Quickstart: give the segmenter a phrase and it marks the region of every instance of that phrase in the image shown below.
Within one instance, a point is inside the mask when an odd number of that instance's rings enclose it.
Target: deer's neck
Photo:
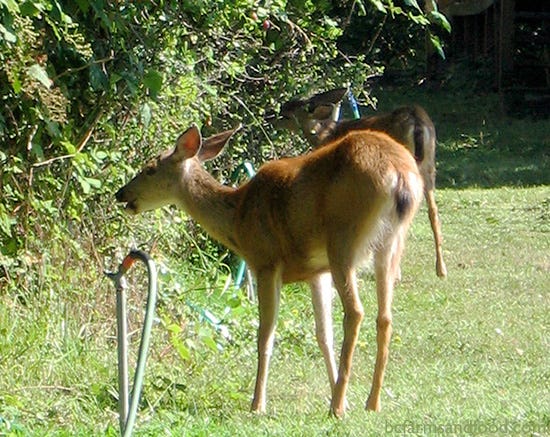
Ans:
[[[233,188],[220,184],[206,171],[202,167],[198,161],[188,160],[185,164],[183,176],[183,187],[180,197],[181,207],[213,237],[227,247],[238,253],[240,252],[236,239],[233,235],[235,228],[235,215],[238,203],[238,191]]]

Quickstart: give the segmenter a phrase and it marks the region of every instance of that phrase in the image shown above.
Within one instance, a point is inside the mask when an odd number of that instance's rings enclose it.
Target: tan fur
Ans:
[[[316,95],[306,100],[296,100],[282,105],[280,116],[273,124],[278,127],[302,132],[307,141],[314,147],[319,147],[333,141],[351,131],[370,129],[385,132],[408,149],[415,156],[420,173],[424,181],[425,197],[428,207],[428,213],[434,238],[436,257],[436,272],[438,276],[443,278],[447,276],[447,269],[443,258],[441,225],[437,205],[435,199],[435,179],[436,175],[435,160],[436,137],[435,128],[431,119],[424,109],[419,106],[406,106],[389,113],[352,120],[334,121],[334,114],[337,109],[337,105],[347,91],[346,89],[337,89]],[[415,130],[419,135],[415,136]]]
[[[380,393],[387,359],[391,329],[391,305],[395,276],[398,269],[406,233],[421,200],[422,181],[413,157],[387,135],[379,132],[353,132],[307,155],[268,162],[261,167],[255,177],[239,188],[229,188],[218,183],[203,169],[201,161],[217,156],[232,132],[224,133],[208,139],[201,145],[200,132],[193,126],[178,138],[175,150],[164,154],[149,165],[116,194],[118,201],[126,202],[129,212],[138,213],[170,204],[183,208],[215,238],[244,258],[257,278],[259,311],[258,352],[258,367],[252,409],[258,412],[265,412],[268,366],[272,350],[281,288],[283,284],[298,281],[310,282],[315,299],[331,301],[314,290],[326,291],[327,273],[331,274],[344,308],[344,338],[338,372],[334,369],[335,363],[329,352],[324,353],[332,389],[331,412],[337,416],[344,415],[345,394],[351,372],[351,363],[363,315],[355,274],[356,267],[367,252],[373,252],[378,298],[377,339],[378,349],[371,393],[367,402],[367,409],[380,410]],[[323,304],[316,307],[316,319],[324,320],[318,327],[322,330],[326,316],[318,312],[324,309]],[[321,347],[327,347],[320,338]]]

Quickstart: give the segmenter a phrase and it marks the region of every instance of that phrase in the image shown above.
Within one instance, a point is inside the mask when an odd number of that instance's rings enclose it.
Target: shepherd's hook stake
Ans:
[[[117,310],[118,372],[119,398],[119,423],[122,437],[131,436],[136,419],[143,382],[147,353],[150,341],[150,337],[154,316],[157,294],[157,270],[154,262],[148,253],[140,250],[131,250],[121,263],[116,273],[104,272],[108,277],[112,279],[117,291]],[[128,337],[126,298],[126,291],[127,285],[124,275],[132,266],[136,260],[140,260],[146,265],[148,273],[148,293],[145,317],[142,332],[137,363],[132,391],[129,398],[128,367]]]

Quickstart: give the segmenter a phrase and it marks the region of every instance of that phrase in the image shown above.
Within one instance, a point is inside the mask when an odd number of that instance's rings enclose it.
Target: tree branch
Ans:
[[[61,77],[62,77],[71,73],[77,72],[88,68],[93,65],[97,64],[101,64],[110,61],[114,59],[114,56],[111,56],[97,60],[95,60],[91,62],[79,67],[69,68],[63,72],[51,79],[54,82]]]
[[[95,128],[98,121],[103,113],[103,109],[99,109],[92,122],[88,128],[82,136],[78,143],[76,151],[74,153],[60,156],[54,157],[50,159],[33,164],[32,167],[35,168],[45,166],[57,161],[73,158],[76,155],[81,152],[88,142]]]

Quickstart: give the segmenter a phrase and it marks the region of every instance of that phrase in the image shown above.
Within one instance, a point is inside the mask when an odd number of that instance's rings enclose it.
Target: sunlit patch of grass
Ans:
[[[220,351],[199,345],[190,360],[184,360],[171,345],[165,326],[156,324],[137,429],[138,435],[294,435],[361,435],[402,432],[407,423],[418,434],[436,433],[437,429],[472,426],[474,431],[498,426],[505,435],[522,425],[529,435],[547,435],[549,428],[547,383],[550,379],[547,354],[550,345],[548,320],[550,280],[548,274],[550,243],[547,224],[548,190],[543,187],[526,189],[508,188],[491,189],[439,190],[438,199],[443,220],[444,250],[450,276],[444,281],[435,276],[432,235],[424,208],[416,219],[409,237],[403,267],[403,279],[397,288],[394,306],[394,331],[383,397],[383,411],[377,415],[363,410],[370,387],[375,353],[375,304],[374,282],[368,273],[360,280],[366,314],[355,359],[348,396],[351,409],[342,422],[328,417],[330,391],[322,357],[316,345],[309,291],[304,287],[290,286],[284,292],[268,388],[268,412],[264,417],[249,413],[256,366],[255,335],[257,320],[255,305],[243,301],[239,312],[227,320],[234,341],[228,343],[217,337],[224,349]],[[2,346],[0,393],[1,432],[17,435],[117,434],[115,328],[92,316],[86,329],[74,321],[78,314],[61,311],[76,303],[74,294],[59,295],[0,307]],[[195,315],[172,295],[174,309],[189,323]],[[189,290],[185,297],[206,307],[205,290]],[[336,338],[342,339],[340,303],[335,303]],[[219,300],[212,308],[224,308],[223,300],[212,293],[208,299]]]

